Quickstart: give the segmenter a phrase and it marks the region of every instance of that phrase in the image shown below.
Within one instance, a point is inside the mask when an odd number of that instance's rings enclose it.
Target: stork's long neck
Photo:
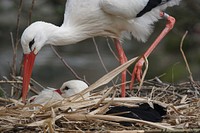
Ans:
[[[46,43],[48,44],[60,46],[64,45],[73,44],[74,44],[90,37],[88,34],[84,33],[84,30],[82,28],[73,26],[64,26],[66,27],[62,26],[60,27],[53,25],[51,27],[52,31],[51,33],[47,33],[48,35],[47,39],[48,38]]]

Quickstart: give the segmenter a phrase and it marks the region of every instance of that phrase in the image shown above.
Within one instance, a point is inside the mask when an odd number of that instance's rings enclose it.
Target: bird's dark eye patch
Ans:
[[[69,90],[70,88],[66,86],[64,89],[65,90]]]
[[[31,51],[32,46],[35,42],[34,39],[33,40],[29,42],[29,47]]]

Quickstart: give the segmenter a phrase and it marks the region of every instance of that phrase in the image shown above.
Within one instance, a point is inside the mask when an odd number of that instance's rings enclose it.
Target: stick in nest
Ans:
[[[193,78],[191,70],[189,66],[189,64],[186,57],[182,47],[183,47],[183,43],[188,33],[188,31],[186,31],[182,38],[180,45],[180,50],[181,52],[186,65],[187,70],[188,70],[190,82],[191,82],[194,89],[195,89],[195,92],[196,98],[198,94],[199,96],[199,93],[196,87],[195,86],[196,84],[199,88],[199,85],[195,83]]]
[[[142,78],[140,82],[139,87],[137,94],[138,96],[138,94],[141,89],[144,82],[145,77],[148,70],[148,61],[146,57],[142,57],[145,59],[145,68],[144,72],[142,76]]]
[[[181,52],[186,65],[186,67],[189,73],[189,77],[192,82],[194,82],[192,75],[192,72],[191,71],[186,57],[182,47],[183,47],[183,43],[188,33],[188,31],[186,31],[182,38],[180,45],[180,50]]]

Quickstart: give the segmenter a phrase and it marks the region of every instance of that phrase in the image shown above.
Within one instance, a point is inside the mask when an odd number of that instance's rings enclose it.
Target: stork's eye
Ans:
[[[70,88],[66,86],[64,89],[65,90],[69,90]]]
[[[32,46],[35,42],[34,39],[33,40],[29,42],[29,47],[31,51]]]

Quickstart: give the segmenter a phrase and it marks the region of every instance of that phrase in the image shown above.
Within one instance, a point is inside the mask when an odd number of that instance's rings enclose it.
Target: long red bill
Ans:
[[[24,62],[23,75],[23,82],[22,95],[22,99],[23,103],[26,103],[26,98],[28,93],[28,89],[31,77],[33,67],[36,55],[35,56],[34,52],[32,52],[28,54],[24,54],[24,60],[23,64]]]

